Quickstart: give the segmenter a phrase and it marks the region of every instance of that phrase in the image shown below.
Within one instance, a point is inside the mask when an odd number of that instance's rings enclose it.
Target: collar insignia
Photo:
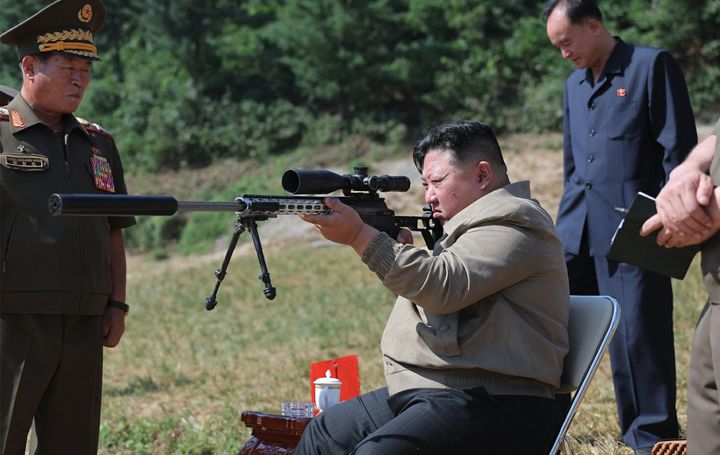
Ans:
[[[23,128],[26,126],[22,117],[18,112],[13,110],[14,111],[10,111],[11,120],[12,122],[12,126],[18,128]]]

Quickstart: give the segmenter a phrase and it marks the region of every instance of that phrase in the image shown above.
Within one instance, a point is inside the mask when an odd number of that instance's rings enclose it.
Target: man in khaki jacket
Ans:
[[[554,396],[568,347],[567,324],[569,301],[567,274],[561,246],[550,217],[530,195],[529,182],[509,183],[501,151],[491,128],[479,122],[459,121],[434,127],[415,147],[414,161],[422,176],[426,200],[445,232],[432,251],[399,242],[363,223],[354,210],[332,198],[325,200],[333,214],[303,217],[331,241],[351,246],[368,266],[397,297],[381,341],[387,387],[342,403],[315,417],[306,430],[296,453],[474,453],[481,449],[490,453],[522,454],[547,453],[563,417],[563,406]]]

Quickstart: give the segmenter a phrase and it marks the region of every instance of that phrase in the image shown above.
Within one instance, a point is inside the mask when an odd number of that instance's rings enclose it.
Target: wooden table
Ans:
[[[293,453],[306,426],[312,418],[299,418],[249,411],[241,413],[241,421],[252,430],[252,435],[241,450],[238,455],[289,455]]]

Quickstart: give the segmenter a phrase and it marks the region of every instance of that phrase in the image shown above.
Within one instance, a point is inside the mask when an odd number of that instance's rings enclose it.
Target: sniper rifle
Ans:
[[[326,196],[309,196],[342,190],[344,196],[338,199],[356,210],[364,222],[396,238],[401,227],[421,233],[430,250],[442,234],[442,226],[433,219],[429,207],[424,207],[422,216],[397,216],[377,193],[393,191],[406,192],[411,185],[407,176],[369,176],[367,166],[354,167],[354,174],[339,174],[326,170],[288,170],[282,176],[282,186],[291,195],[285,196],[263,195],[238,195],[233,202],[178,201],[173,196],[159,195],[130,195],[55,193],[49,199],[49,210],[52,215],[97,216],[170,216],[182,211],[192,212],[203,211],[233,211],[237,217],[231,241],[220,268],[215,271],[216,282],[211,294],[203,301],[208,312],[217,306],[217,295],[240,235],[245,231],[249,231],[255,248],[261,272],[259,278],[264,284],[264,296],[270,300],[275,298],[276,290],[272,285],[257,228],[257,221],[264,221],[282,215],[314,215],[330,213],[330,209],[322,202]]]

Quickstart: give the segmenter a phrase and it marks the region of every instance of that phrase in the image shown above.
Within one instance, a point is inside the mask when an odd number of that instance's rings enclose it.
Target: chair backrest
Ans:
[[[559,394],[574,392],[568,412],[556,439],[550,454],[556,454],[565,437],[568,429],[605,352],[620,321],[620,311],[618,303],[612,296],[576,296],[572,295],[570,299],[570,306],[568,327],[569,339],[569,351],[564,360],[564,365]]]

